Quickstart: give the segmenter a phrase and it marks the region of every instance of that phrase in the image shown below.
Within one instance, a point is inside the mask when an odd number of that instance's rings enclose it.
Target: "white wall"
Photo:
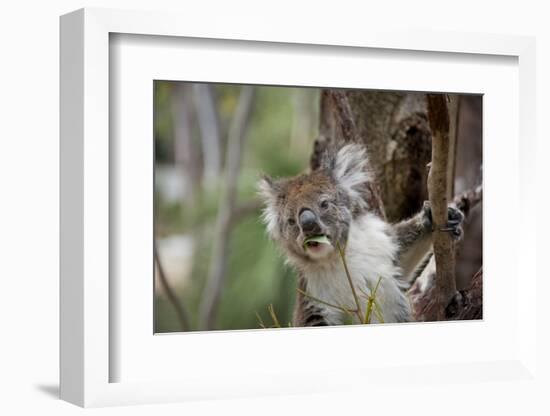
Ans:
[[[306,32],[308,24],[326,24],[327,31],[357,25],[373,25],[418,26],[446,30],[537,35],[539,164],[541,175],[549,150],[546,119],[550,113],[550,35],[545,1],[453,1],[445,4],[441,1],[377,1],[375,5],[343,0],[331,2],[320,12],[321,2],[276,1],[262,2],[227,1],[215,6],[209,1],[90,0],[86,2],[61,0],[37,1],[3,1],[0,11],[0,43],[0,176],[1,180],[0,223],[1,265],[0,308],[2,319],[0,349],[0,413],[8,415],[36,412],[59,415],[78,413],[80,409],[54,399],[57,393],[58,361],[58,176],[58,16],[83,6],[143,9],[177,9],[196,14],[220,13],[232,19],[231,14],[243,14],[281,22],[282,31],[287,24],[301,24]],[[99,414],[147,414],[154,411],[160,414],[260,414],[298,413],[339,414],[343,407],[368,410],[374,406],[391,413],[419,402],[424,394],[412,391],[410,397],[389,401],[380,397],[348,397],[343,393],[330,396],[247,400],[98,410]],[[464,386],[444,389],[436,385],[430,394],[437,398],[429,408],[446,415],[490,412],[496,414],[505,410],[518,410],[525,414],[542,414],[545,410],[536,407],[532,397],[541,397],[543,392],[530,390],[529,385],[519,388],[503,383],[471,391]],[[545,218],[548,194],[540,197],[541,228],[538,233],[541,255],[544,235],[548,235],[548,222]],[[541,354],[548,375],[548,359]],[[543,312],[548,318],[547,308],[540,308],[542,321]],[[545,282],[539,290],[549,290]],[[546,335],[545,351],[549,350]]]

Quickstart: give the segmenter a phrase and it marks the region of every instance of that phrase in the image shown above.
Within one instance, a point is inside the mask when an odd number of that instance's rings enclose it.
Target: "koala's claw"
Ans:
[[[439,229],[441,231],[446,232],[450,232],[454,240],[462,237],[462,229],[461,225],[464,219],[464,214],[458,209],[449,205],[448,210],[448,217],[446,226]],[[428,219],[430,225],[433,226],[431,208],[429,201],[425,201],[423,208],[426,215]]]
[[[440,228],[440,231],[447,232],[451,232],[453,237],[459,238],[462,234],[462,231],[459,225],[455,226],[457,227],[446,227]]]

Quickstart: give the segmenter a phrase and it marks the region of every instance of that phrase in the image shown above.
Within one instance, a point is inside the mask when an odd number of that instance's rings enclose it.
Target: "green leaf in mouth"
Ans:
[[[326,235],[317,235],[305,239],[304,243],[304,247],[308,247],[306,246],[311,243],[326,244],[331,245],[331,243],[329,239]]]

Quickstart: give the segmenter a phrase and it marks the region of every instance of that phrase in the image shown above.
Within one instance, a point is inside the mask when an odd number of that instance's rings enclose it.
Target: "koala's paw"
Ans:
[[[467,301],[460,291],[456,291],[445,310],[445,315],[447,319],[451,319],[455,318],[457,314],[460,309],[467,305]]]
[[[449,205],[448,212],[447,223],[445,227],[440,228],[440,231],[450,232],[453,239],[457,240],[461,238],[463,231],[461,226],[464,219],[464,214],[458,209]],[[431,205],[429,201],[424,202],[423,210],[426,220],[427,225],[433,229],[433,222],[432,218]]]
[[[448,210],[448,214],[447,223],[445,227],[441,228],[441,231],[445,231],[450,232],[453,239],[457,240],[461,238],[463,233],[462,227],[462,223],[464,219],[464,214],[458,209],[449,205]]]

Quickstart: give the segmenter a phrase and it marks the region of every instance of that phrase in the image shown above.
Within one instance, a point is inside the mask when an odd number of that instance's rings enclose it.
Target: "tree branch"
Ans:
[[[428,181],[428,190],[431,207],[434,230],[434,253],[436,268],[434,299],[436,303],[436,320],[445,320],[445,309],[456,292],[454,247],[452,239],[448,232],[442,231],[446,227],[448,216],[448,192],[447,188],[449,169],[449,149],[450,145],[449,134],[449,117],[445,94],[427,94],[428,114],[429,123],[432,133],[432,159]]]
[[[166,294],[169,301],[172,305],[176,313],[179,324],[182,331],[191,330],[190,321],[187,313],[183,305],[179,302],[178,298],[173,289],[170,285],[167,278],[159,256],[157,244],[156,239],[154,242],[154,258],[157,268],[159,280],[163,289]]]
[[[232,213],[230,220],[231,227],[235,225],[239,222],[245,217],[254,213],[260,211],[263,206],[263,202],[258,198],[256,198],[243,202],[235,206]]]

